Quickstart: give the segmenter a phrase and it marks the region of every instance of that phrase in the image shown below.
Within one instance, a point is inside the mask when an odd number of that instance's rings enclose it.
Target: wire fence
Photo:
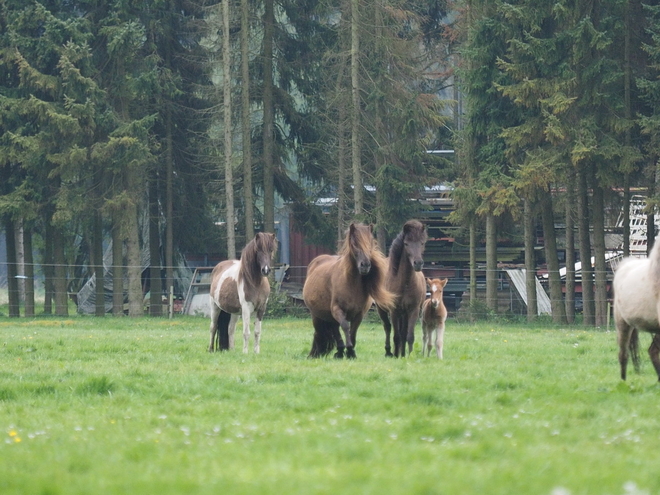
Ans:
[[[445,290],[444,298],[450,318],[485,319],[516,319],[527,318],[527,306],[525,298],[506,275],[506,269],[497,269],[497,311],[486,305],[486,288],[485,277],[489,270],[480,265],[478,272],[480,276],[477,281],[475,301],[470,301],[469,279],[462,277],[449,279],[459,287],[452,291]],[[45,303],[46,293],[44,285],[46,278],[44,274],[50,269],[51,273],[62,271],[67,275],[63,278],[50,277],[51,282],[62,281],[66,284],[70,311],[83,313],[77,296],[93,277],[93,266],[78,264],[61,265],[34,263],[28,271],[25,264],[18,264],[13,267],[17,277],[20,303],[24,307],[26,272],[34,274],[34,297],[38,313]],[[162,314],[171,316],[186,315],[208,316],[208,286],[204,288],[204,280],[198,280],[199,284],[192,291],[196,267],[187,267],[183,270],[178,266],[171,268],[178,273],[175,290],[166,287],[164,275],[167,267],[160,267],[163,291],[162,298]],[[306,275],[307,266],[286,266],[280,278],[272,281],[273,289],[269,302],[268,315],[272,317],[286,316],[307,317],[308,312],[302,299],[302,289]],[[131,269],[138,268],[142,269],[142,279],[145,314],[149,314],[150,301],[149,282],[150,271],[148,267],[121,265],[124,276],[124,292],[127,286],[126,273]],[[8,305],[7,275],[10,271],[8,262],[0,262],[0,307]],[[539,276],[544,294],[548,298],[550,305],[566,304],[565,293],[560,301],[549,299],[548,280]],[[579,318],[582,311],[582,293],[578,290],[574,295],[574,312]],[[612,271],[599,272],[593,274],[604,275],[609,290]],[[112,295],[106,287],[106,306],[112,311]],[[112,279],[112,270],[105,266],[105,283]],[[579,276],[576,284],[579,288],[580,280]],[[542,320],[547,316],[539,315]],[[467,274],[470,270],[461,271]]]

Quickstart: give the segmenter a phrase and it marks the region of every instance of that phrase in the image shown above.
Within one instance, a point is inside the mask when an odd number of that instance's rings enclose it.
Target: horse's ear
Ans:
[[[432,283],[432,280],[431,279],[427,277],[425,280],[426,280],[426,282],[428,285],[430,287]]]
[[[448,281],[448,280],[446,277],[444,280],[443,278],[440,282],[441,287],[445,287]]]

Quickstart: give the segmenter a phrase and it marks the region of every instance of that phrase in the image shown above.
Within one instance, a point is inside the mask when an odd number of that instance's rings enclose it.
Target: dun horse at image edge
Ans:
[[[632,357],[634,367],[638,372],[640,367],[639,346],[639,331],[645,331],[653,334],[652,342],[648,350],[649,355],[660,381],[660,238],[657,238],[648,258],[628,258],[621,263],[615,272],[613,283],[614,297],[614,319],[617,330],[617,336],[619,351],[620,374],[622,381],[626,379],[628,357]]]
[[[343,358],[345,351],[348,358],[356,358],[355,347],[357,330],[364,316],[374,302],[386,311],[390,311],[394,307],[395,295],[385,288],[385,278],[387,267],[387,260],[378,248],[370,226],[352,222],[337,255],[321,255],[313,259],[309,264],[303,290],[303,299],[311,313],[314,330],[313,344],[309,356],[314,358],[326,355],[337,347],[336,358]],[[340,335],[340,327],[344,334],[345,342]]]
[[[256,316],[254,327],[254,353],[260,353],[261,322],[265,313],[270,292],[270,285],[267,277],[271,270],[271,262],[277,247],[277,239],[273,233],[258,233],[243,249],[239,260],[225,260],[216,265],[211,274],[210,298],[211,316],[209,352],[234,348],[234,333],[239,314],[243,319],[243,352],[247,354],[250,331],[250,319],[252,315]]]

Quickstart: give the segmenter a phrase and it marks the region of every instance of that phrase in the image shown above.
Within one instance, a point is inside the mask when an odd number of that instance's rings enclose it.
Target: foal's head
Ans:
[[[436,279],[426,278],[426,281],[430,289],[431,293],[430,297],[433,308],[436,308],[442,304],[443,290],[449,279]]]
[[[372,252],[377,249],[372,232],[372,227],[367,225],[356,223],[351,223],[347,236],[341,249],[339,254],[344,256],[349,255],[355,263],[355,266],[361,276],[368,275],[372,267]]]
[[[423,256],[426,240],[427,242],[427,233],[424,225],[420,222],[416,220],[409,220],[404,225],[402,233],[403,249],[408,260],[413,267],[415,271],[421,271],[424,265]]]

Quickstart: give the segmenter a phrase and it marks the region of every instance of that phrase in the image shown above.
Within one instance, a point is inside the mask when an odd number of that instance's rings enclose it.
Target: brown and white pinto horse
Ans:
[[[392,243],[388,258],[389,266],[386,277],[386,288],[397,296],[394,308],[388,312],[379,306],[378,311],[384,326],[386,337],[385,344],[386,356],[393,356],[390,344],[390,334],[394,326],[394,357],[405,356],[405,345],[407,341],[410,354],[413,346],[415,326],[419,317],[419,312],[426,293],[426,285],[422,271],[423,265],[423,256],[427,235],[424,224],[416,220],[409,220],[404,225],[402,230]]]
[[[431,292],[430,297],[424,301],[422,308],[423,354],[429,356],[434,345],[435,348],[438,359],[443,359],[443,350],[445,323],[447,315],[447,311],[443,301],[443,291],[448,279],[434,279],[426,278],[428,284]],[[433,345],[431,341],[435,331],[435,341]]]
[[[225,260],[216,265],[211,274],[210,303],[211,309],[210,339],[209,351],[234,349],[234,331],[239,315],[243,318],[243,352],[248,353],[249,328],[251,316],[256,314],[254,329],[254,353],[260,353],[261,322],[265,313],[270,290],[270,285],[267,277],[271,269],[271,262],[277,247],[277,239],[273,233],[259,233],[242,250],[240,260]]]
[[[373,236],[371,227],[363,224],[352,223],[337,255],[321,255],[313,259],[308,266],[307,275],[303,290],[304,301],[311,313],[315,332],[309,357],[316,358],[326,355],[337,347],[335,358],[343,358],[345,350],[348,358],[355,358],[356,332],[362,320],[374,301],[378,306],[391,310],[396,296],[385,288],[384,279],[387,265],[385,256],[381,253]],[[347,341],[343,341],[339,331],[340,326]]]

